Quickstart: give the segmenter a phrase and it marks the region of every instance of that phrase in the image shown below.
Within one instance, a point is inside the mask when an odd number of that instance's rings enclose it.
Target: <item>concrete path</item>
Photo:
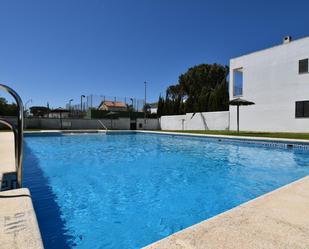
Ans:
[[[3,175],[3,174],[16,172],[15,161],[14,136],[12,132],[0,132],[0,185],[1,187],[1,183]]]
[[[43,249],[43,246],[40,233],[32,203],[30,194],[29,190],[24,188],[25,189],[19,189],[7,191],[0,192],[0,249]]]
[[[143,249],[245,249],[309,249],[309,175],[307,177],[276,190],[205,221],[174,234],[164,239],[146,247]]]
[[[4,191],[0,191],[0,249],[43,249],[43,246],[41,236],[38,225],[29,190],[24,188],[25,189],[19,189]],[[15,174],[14,138],[12,132],[0,132],[0,184],[3,175],[11,174],[11,173]]]

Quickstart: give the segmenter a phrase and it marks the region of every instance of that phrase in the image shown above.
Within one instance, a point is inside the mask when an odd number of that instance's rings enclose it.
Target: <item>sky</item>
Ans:
[[[308,21],[309,0],[284,1],[264,0],[245,1],[235,0],[231,1],[185,0],[45,0],[0,0],[0,82],[13,87],[20,95],[25,103],[32,98],[32,105],[45,105],[48,101],[52,107],[64,106],[70,99],[74,99],[73,103],[79,103],[80,96],[90,94],[144,98],[144,81],[147,81],[147,98],[149,102],[156,101],[160,93],[164,95],[167,87],[172,84],[176,84],[181,73],[185,73],[188,68],[203,63],[217,63],[228,65],[230,59],[254,51],[280,44],[284,35],[290,35],[295,39],[309,35]]]

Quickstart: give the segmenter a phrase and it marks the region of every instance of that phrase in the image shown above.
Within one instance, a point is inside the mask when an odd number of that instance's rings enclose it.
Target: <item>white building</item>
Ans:
[[[156,114],[157,113],[158,105],[157,103],[153,103],[149,104],[150,109],[149,107],[149,109],[151,114]]]
[[[292,41],[290,37],[284,37],[283,44],[235,58],[230,60],[230,82],[229,91],[231,100],[238,97],[254,102],[256,105],[240,107],[240,131],[275,131],[298,132],[309,132],[309,72],[308,68],[309,48],[309,37],[304,38]],[[237,130],[237,115],[235,106],[230,106],[230,130]]]

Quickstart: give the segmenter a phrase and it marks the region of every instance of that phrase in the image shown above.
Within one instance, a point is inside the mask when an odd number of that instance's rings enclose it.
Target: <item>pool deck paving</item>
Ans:
[[[21,188],[23,189],[18,189],[0,192],[0,249],[43,249],[43,245],[34,209],[33,207],[29,190],[25,188]]]
[[[14,150],[14,137],[12,132],[1,132],[0,135],[0,184],[1,186],[2,179],[4,174],[16,172]]]
[[[0,192],[0,249],[43,249],[43,245],[40,232],[32,202],[29,190],[25,188],[3,191]],[[0,132],[0,169],[1,179],[3,174],[11,173],[15,171],[14,142],[13,132]]]

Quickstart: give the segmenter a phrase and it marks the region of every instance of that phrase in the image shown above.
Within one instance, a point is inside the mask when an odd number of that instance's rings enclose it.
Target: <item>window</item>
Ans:
[[[295,107],[295,117],[298,118],[309,117],[309,101],[297,101]]]
[[[233,96],[242,96],[243,94],[243,72],[242,68],[238,68],[240,69],[234,69],[233,72]]]
[[[308,73],[309,72],[308,67],[308,58],[306,59],[299,60],[299,74],[306,73]]]

